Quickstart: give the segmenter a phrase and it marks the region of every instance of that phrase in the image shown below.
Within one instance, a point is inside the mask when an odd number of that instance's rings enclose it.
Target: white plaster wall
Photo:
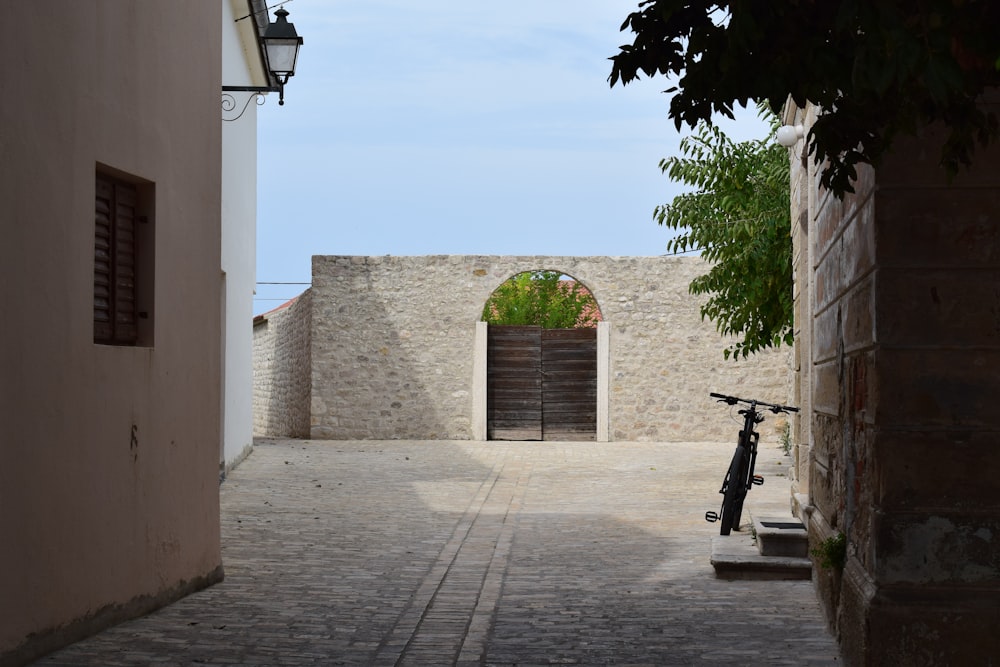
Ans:
[[[236,109],[222,113],[223,118],[235,118],[246,101],[250,102],[242,116],[235,120],[222,122],[222,269],[224,273],[223,332],[224,341],[223,432],[220,466],[225,470],[246,455],[252,445],[252,340],[253,296],[255,287],[257,176],[257,105],[250,99],[251,93],[233,92]],[[222,69],[223,85],[264,85],[254,33],[255,25],[252,19],[236,20],[249,12],[246,0],[223,0]]]
[[[223,49],[222,53],[223,85],[254,86],[266,86],[267,82],[256,38],[254,17],[248,17],[251,10],[250,3],[246,0],[223,0]]]

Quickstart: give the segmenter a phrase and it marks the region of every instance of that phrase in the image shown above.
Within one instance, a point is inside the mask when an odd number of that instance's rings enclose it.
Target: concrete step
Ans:
[[[717,535],[712,537],[711,562],[718,578],[727,579],[778,580],[811,579],[812,563],[808,558],[791,556],[763,556],[756,545],[751,531],[745,530],[740,532],[733,532],[728,536]]]
[[[808,558],[808,534],[803,524],[797,519],[790,517],[753,517],[753,529],[756,535],[758,548],[761,555],[766,556]]]

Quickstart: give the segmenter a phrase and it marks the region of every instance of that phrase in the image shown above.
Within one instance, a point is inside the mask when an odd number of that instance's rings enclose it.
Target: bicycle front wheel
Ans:
[[[746,490],[747,465],[748,465],[746,453],[744,447],[737,447],[730,466],[725,486],[721,520],[720,535],[729,535],[734,526],[739,531],[739,522]]]

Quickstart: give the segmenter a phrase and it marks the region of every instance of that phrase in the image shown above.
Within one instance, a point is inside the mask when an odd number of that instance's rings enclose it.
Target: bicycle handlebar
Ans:
[[[776,414],[783,412],[798,412],[800,408],[785,405],[773,404],[753,399],[748,399],[711,392],[710,396],[730,405],[734,405],[738,403],[744,403],[754,408],[757,406],[763,406],[767,408],[772,412]]]

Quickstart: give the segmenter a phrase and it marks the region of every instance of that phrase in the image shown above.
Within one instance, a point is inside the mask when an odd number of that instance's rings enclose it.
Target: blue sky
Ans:
[[[676,153],[682,136],[667,117],[669,98],[660,92],[670,84],[662,79],[609,88],[610,56],[631,37],[617,29],[638,0],[545,0],[541,2],[457,3],[438,0],[294,0],[284,5],[304,42],[296,75],[287,86],[284,107],[273,94],[259,110],[257,281],[308,283],[312,254],[377,255],[472,254],[525,255],[663,255],[669,233],[652,220],[653,209],[682,191],[659,172],[658,161]],[[753,109],[722,125],[734,139],[761,138],[767,130]],[[303,291],[304,285],[258,286],[255,315]]]

